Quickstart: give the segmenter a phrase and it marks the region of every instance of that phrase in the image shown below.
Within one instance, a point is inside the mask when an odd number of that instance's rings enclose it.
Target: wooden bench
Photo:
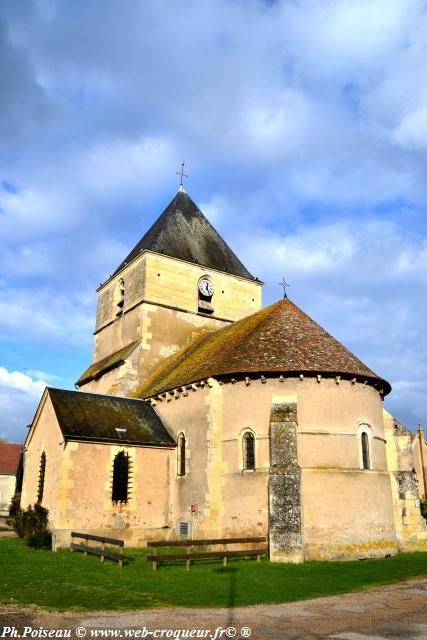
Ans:
[[[186,569],[189,570],[191,565],[191,561],[197,559],[223,558],[223,565],[227,566],[227,559],[231,557],[245,557],[256,556],[258,563],[261,556],[266,554],[268,549],[266,537],[245,537],[240,538],[193,540],[175,540],[163,541],[155,540],[147,541],[147,546],[150,550],[150,554],[146,556],[147,561],[151,561],[154,572],[161,562],[172,560],[186,560]],[[184,547],[187,549],[186,553],[176,553],[164,554],[156,553],[154,549],[165,548],[173,548],[175,547]],[[228,545],[257,544],[256,548],[249,549],[229,550]],[[219,545],[223,546],[222,550],[197,551],[193,551],[193,547],[214,547]]]
[[[120,568],[123,564],[123,551],[124,541],[122,540],[98,536],[83,533],[73,532],[71,534],[71,539],[70,550],[83,551],[85,556],[89,553],[100,557],[102,563],[106,557],[107,558],[118,561]],[[118,552],[104,549],[106,544],[120,547]],[[101,543],[101,547],[92,546],[88,545],[88,541],[93,541]],[[82,539],[86,542],[82,544],[74,543],[74,538],[78,539]]]

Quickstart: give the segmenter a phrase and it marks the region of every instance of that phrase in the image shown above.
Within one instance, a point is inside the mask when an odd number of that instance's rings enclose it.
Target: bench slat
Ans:
[[[171,540],[167,541],[151,540],[147,540],[147,547],[155,548],[166,547],[180,547],[203,546],[218,544],[259,543],[266,542],[266,537],[247,537],[243,538],[220,539],[190,540]]]
[[[89,540],[96,541],[103,543],[116,545],[122,547],[124,546],[124,541],[122,540],[93,535],[91,534],[87,534],[76,532],[72,532],[71,535],[72,538],[77,538]]]
[[[234,551],[227,551],[205,552],[198,552],[187,554],[174,554],[148,555],[146,558],[147,561],[156,562],[162,562],[172,560],[184,560],[201,559],[214,558],[235,557],[239,557],[263,555],[267,554],[267,548],[261,549],[244,550]]]
[[[115,552],[107,550],[103,550],[100,548],[83,545],[72,543],[69,547],[73,550],[87,552],[87,553],[101,557],[102,556],[109,557],[107,558],[118,560],[123,558],[122,552]]]

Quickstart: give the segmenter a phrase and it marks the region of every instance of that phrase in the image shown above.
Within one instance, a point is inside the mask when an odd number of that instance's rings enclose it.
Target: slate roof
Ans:
[[[114,275],[139,254],[142,250],[149,250],[218,270],[251,279],[255,279],[249,272],[195,204],[185,191],[179,191],[161,215],[116,270]]]
[[[144,383],[135,392],[136,397],[150,397],[158,393],[211,377],[218,377],[232,374],[277,372],[288,376],[298,374],[328,374],[367,380],[372,383],[378,383],[386,395],[391,389],[389,383],[382,379],[288,299],[283,299],[252,315],[216,331],[203,329],[177,353],[169,359]]]
[[[175,444],[153,407],[144,401],[128,398],[49,388],[47,390],[51,400],[61,431],[65,439],[76,440],[85,440],[101,442],[121,442],[142,445],[171,446]],[[121,436],[117,433],[116,428],[127,429]]]
[[[141,341],[138,340],[131,343],[110,355],[92,364],[79,378],[76,383],[77,386],[81,386],[86,383],[101,376],[108,371],[111,370],[124,363],[126,359],[134,350]]]
[[[16,475],[18,468],[23,445],[17,444],[3,443],[5,444],[0,444],[0,474],[5,475]]]

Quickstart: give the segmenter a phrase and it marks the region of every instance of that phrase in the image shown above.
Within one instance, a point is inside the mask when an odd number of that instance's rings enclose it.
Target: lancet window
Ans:
[[[255,438],[253,432],[247,431],[243,436],[242,443],[243,441],[243,468],[246,470],[255,470]]]

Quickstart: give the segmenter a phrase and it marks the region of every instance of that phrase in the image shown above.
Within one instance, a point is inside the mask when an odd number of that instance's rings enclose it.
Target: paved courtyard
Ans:
[[[192,637],[178,634],[178,630],[204,630],[204,635],[191,636],[220,639],[250,637],[254,640],[298,639],[311,640],[325,639],[342,640],[381,640],[386,639],[427,640],[427,577],[356,593],[278,605],[262,605],[229,609],[181,609],[147,610],[122,613],[68,613],[64,614],[48,613],[38,610],[4,606],[0,608],[0,623],[4,629],[0,637],[20,637],[8,635],[7,627],[14,627],[20,635],[26,627],[52,629],[71,629],[71,638],[116,637],[145,637],[150,640],[156,637]],[[30,637],[28,628],[26,637]]]

